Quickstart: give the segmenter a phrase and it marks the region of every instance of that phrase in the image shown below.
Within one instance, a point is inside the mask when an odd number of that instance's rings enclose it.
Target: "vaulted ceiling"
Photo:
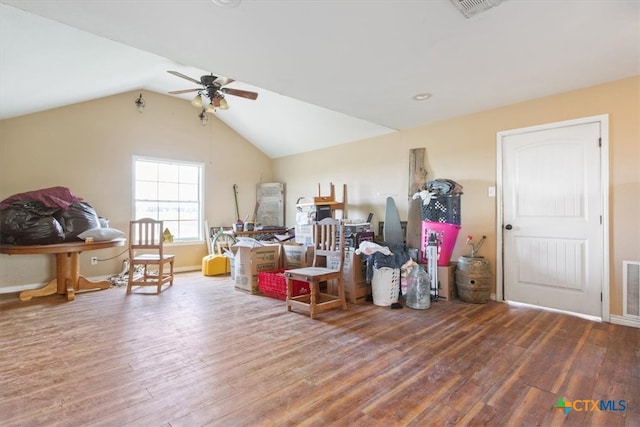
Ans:
[[[341,1],[265,0],[115,1],[101,0],[0,0],[0,119],[4,119],[138,89],[162,93],[195,87],[193,83],[166,73],[171,69],[196,78],[211,73],[236,79],[228,87],[259,92],[257,101],[227,96],[230,109],[214,114],[270,157],[275,158],[372,137],[478,111],[640,74],[640,2],[636,0],[507,0],[481,14],[467,18],[448,0],[345,0]],[[432,94],[428,101],[413,100],[418,93]],[[188,103],[194,94],[180,95]]]

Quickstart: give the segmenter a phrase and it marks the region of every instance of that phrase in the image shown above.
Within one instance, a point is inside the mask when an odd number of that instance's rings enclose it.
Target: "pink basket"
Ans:
[[[460,225],[445,223],[426,221],[422,221],[422,229],[420,255],[422,264],[428,262],[426,256],[426,248],[429,236],[431,233],[435,233],[438,243],[438,266],[448,266],[459,231],[461,227]]]

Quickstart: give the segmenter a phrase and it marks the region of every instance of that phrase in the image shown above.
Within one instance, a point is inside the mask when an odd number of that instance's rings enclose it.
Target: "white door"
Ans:
[[[502,136],[503,206],[503,243],[504,299],[595,316],[602,317],[603,255],[603,227],[601,223],[603,212],[600,157],[601,123],[595,121]]]

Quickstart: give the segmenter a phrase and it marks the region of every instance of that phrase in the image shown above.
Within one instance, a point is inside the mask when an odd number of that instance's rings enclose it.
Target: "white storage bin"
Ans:
[[[381,306],[389,306],[394,303],[398,303],[400,282],[400,269],[382,267],[380,268],[374,268],[372,280],[372,293],[374,305]]]

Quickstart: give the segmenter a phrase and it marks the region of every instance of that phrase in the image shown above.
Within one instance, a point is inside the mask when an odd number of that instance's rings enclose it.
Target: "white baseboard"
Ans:
[[[620,325],[633,327],[638,328],[640,328],[640,319],[633,319],[626,317],[614,315],[610,315],[610,323]]]
[[[198,265],[194,266],[188,266],[176,268],[173,270],[177,273],[184,272],[197,271],[202,269],[202,267],[201,265]]]
[[[37,289],[45,286],[48,282],[42,283],[34,283],[18,285],[6,287],[0,287],[0,294],[13,293],[21,292],[23,291]],[[173,269],[176,273],[194,271],[201,270],[202,266],[186,266]],[[108,279],[114,275],[103,275],[99,276],[95,276],[87,277],[88,280],[97,281],[110,280]]]
[[[48,282],[44,282],[46,283],[38,283],[19,285],[12,286],[6,287],[1,287],[0,290],[0,294],[12,293],[21,292],[27,290],[37,289],[42,287],[46,285]]]

